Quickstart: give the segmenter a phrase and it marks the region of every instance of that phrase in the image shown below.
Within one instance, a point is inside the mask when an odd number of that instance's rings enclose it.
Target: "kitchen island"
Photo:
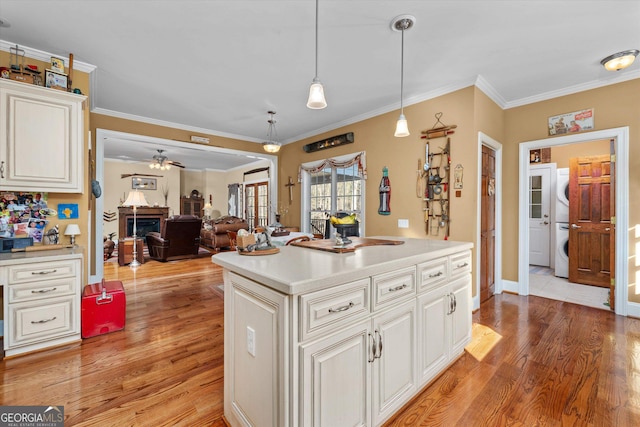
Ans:
[[[231,251],[212,256],[212,262],[224,268],[225,358],[224,413],[231,426],[376,426],[382,424],[462,354],[471,337],[471,243],[390,237],[380,238],[404,241],[401,245],[361,247],[352,253],[330,253],[307,248],[287,246],[274,255],[246,256]]]

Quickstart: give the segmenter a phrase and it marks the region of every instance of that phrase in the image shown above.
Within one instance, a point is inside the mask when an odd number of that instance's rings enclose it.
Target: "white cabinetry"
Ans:
[[[84,119],[83,104],[86,98],[84,96],[2,79],[0,83],[0,118],[2,126],[0,133],[0,190],[60,192],[67,193],[83,193],[83,156],[84,138],[83,133]]]
[[[4,262],[0,268],[0,279],[3,286],[5,338],[4,343],[5,355],[11,356],[73,341],[80,339],[80,295],[82,271],[82,255],[76,254],[67,256],[47,257],[17,260],[13,262]]]
[[[391,417],[429,382],[460,355],[470,340],[471,326],[471,255],[466,247],[432,259],[420,255],[413,264],[378,270],[366,277],[345,273],[352,281],[344,280],[315,290],[305,282],[305,291],[286,294],[270,286],[237,274],[225,267],[225,417],[231,426],[324,427],[349,426],[380,426]],[[306,249],[282,248],[295,257],[306,258]],[[232,257],[248,269],[241,272],[252,272],[241,257]],[[343,265],[347,257],[330,258]],[[314,258],[320,265],[323,258]],[[273,279],[265,276],[264,283]]]

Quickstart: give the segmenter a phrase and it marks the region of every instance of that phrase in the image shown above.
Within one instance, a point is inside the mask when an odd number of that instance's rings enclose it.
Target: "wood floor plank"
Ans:
[[[222,271],[206,257],[164,263],[149,261],[136,270],[109,262],[105,264],[105,278],[123,280],[127,299],[126,326],[124,330],[86,339],[81,342],[1,361],[0,405],[64,405],[66,426],[223,426],[223,308]],[[640,426],[640,320],[616,316],[605,311],[532,296],[527,297],[505,294],[489,299],[473,316],[473,339],[466,352],[385,425],[406,427],[423,426]]]

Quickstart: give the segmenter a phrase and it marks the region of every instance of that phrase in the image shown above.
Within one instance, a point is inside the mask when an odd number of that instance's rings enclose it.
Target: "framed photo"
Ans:
[[[45,86],[50,88],[67,91],[67,75],[57,73],[47,69],[45,72]]]
[[[154,178],[150,178],[132,177],[132,189],[149,190],[157,190],[157,180]]]
[[[55,57],[51,57],[51,69],[53,72],[60,73],[64,74],[65,72],[64,59],[59,58]]]

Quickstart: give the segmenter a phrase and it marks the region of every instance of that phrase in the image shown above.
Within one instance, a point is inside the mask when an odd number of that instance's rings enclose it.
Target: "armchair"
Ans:
[[[146,239],[150,258],[160,261],[165,262],[171,259],[176,259],[197,256],[200,242],[200,232],[202,224],[202,220],[194,215],[177,215],[166,219],[161,223],[161,232],[150,232],[146,234]]]

